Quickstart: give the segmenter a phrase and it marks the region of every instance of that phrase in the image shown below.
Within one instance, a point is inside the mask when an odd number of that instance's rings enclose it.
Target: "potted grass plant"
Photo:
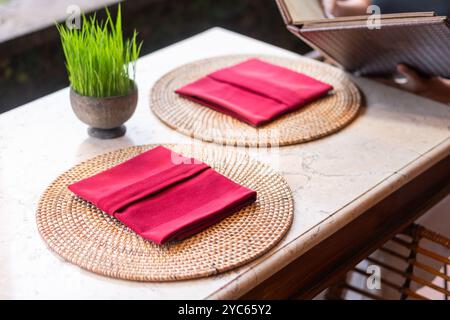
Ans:
[[[139,55],[142,43],[137,44],[137,35],[136,30],[130,39],[123,40],[121,10],[119,5],[115,22],[107,9],[107,21],[98,21],[95,16],[88,18],[83,16],[81,29],[71,28],[61,25],[57,26],[59,32],[66,61],[66,66],[71,87],[70,92],[70,99],[73,111],[81,121],[90,126],[88,130],[89,135],[97,138],[106,139],[119,137],[125,134],[126,129],[123,124],[132,116],[136,108],[138,95],[138,90],[135,83],[136,61]]]

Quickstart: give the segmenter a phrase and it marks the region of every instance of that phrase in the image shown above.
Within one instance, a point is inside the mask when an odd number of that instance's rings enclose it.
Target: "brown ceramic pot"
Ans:
[[[134,88],[129,94],[123,96],[103,97],[102,98],[85,96],[80,95],[72,89],[70,91],[70,99],[72,108],[75,114],[81,121],[90,126],[88,130],[89,135],[101,139],[109,139],[119,137],[124,135],[126,131],[124,124],[134,113],[137,105],[138,95],[136,84]]]

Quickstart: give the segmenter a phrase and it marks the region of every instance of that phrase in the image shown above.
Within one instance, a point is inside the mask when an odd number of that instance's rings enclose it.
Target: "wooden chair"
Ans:
[[[381,299],[420,300],[437,299],[448,300],[450,296],[449,286],[450,280],[450,239],[438,234],[419,225],[413,224],[397,235],[360,263],[352,270],[348,272],[344,279],[328,289],[325,295],[325,299],[366,299],[377,300]],[[368,289],[367,279],[374,276],[367,272],[367,266],[374,266],[382,272],[379,281],[381,289]],[[355,276],[360,278],[360,285],[356,284]]]

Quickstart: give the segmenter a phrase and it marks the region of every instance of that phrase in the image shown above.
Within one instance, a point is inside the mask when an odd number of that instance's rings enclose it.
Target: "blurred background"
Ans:
[[[11,109],[67,86],[68,82],[59,38],[54,23],[65,21],[68,15],[67,8],[72,5],[76,5],[85,13],[89,15],[95,13],[100,17],[105,16],[104,6],[108,6],[114,14],[119,0],[0,0],[0,113]],[[218,26],[303,54],[310,49],[286,30],[274,0],[128,0],[122,2],[123,23],[126,37],[135,29],[139,32],[139,38],[144,42],[141,56],[213,27]]]

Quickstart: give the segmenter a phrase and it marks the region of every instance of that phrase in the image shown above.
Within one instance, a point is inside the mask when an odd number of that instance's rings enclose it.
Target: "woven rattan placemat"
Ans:
[[[247,146],[277,146],[290,145],[310,141],[333,133],[350,123],[357,116],[361,103],[361,97],[358,89],[343,71],[325,64],[305,58],[294,59],[266,56],[257,56],[240,55],[216,57],[191,63],[180,67],[170,72],[157,81],[152,89],[150,97],[150,106],[155,115],[165,124],[181,133],[204,141],[213,142],[221,144]],[[334,86],[332,94],[286,115],[260,128],[255,128],[231,117],[178,96],[174,91],[179,88],[214,71],[243,61],[252,57],[257,57],[265,61],[285,67],[303,73]]]
[[[149,145],[127,148],[104,154],[79,164],[61,175],[50,185],[40,199],[37,212],[37,225],[40,233],[51,249],[67,260],[81,267],[96,273],[116,278],[145,281],[166,281],[197,278],[216,274],[242,265],[264,254],[282,239],[292,223],[293,215],[293,202],[290,190],[285,180],[270,167],[250,159],[247,155],[221,147],[213,146],[204,147],[181,145],[167,145],[173,150],[204,161],[221,173],[238,183],[257,191],[257,202],[198,234],[183,241],[160,246],[143,239],[118,221],[77,197],[68,190],[67,185],[113,166],[154,147]]]

